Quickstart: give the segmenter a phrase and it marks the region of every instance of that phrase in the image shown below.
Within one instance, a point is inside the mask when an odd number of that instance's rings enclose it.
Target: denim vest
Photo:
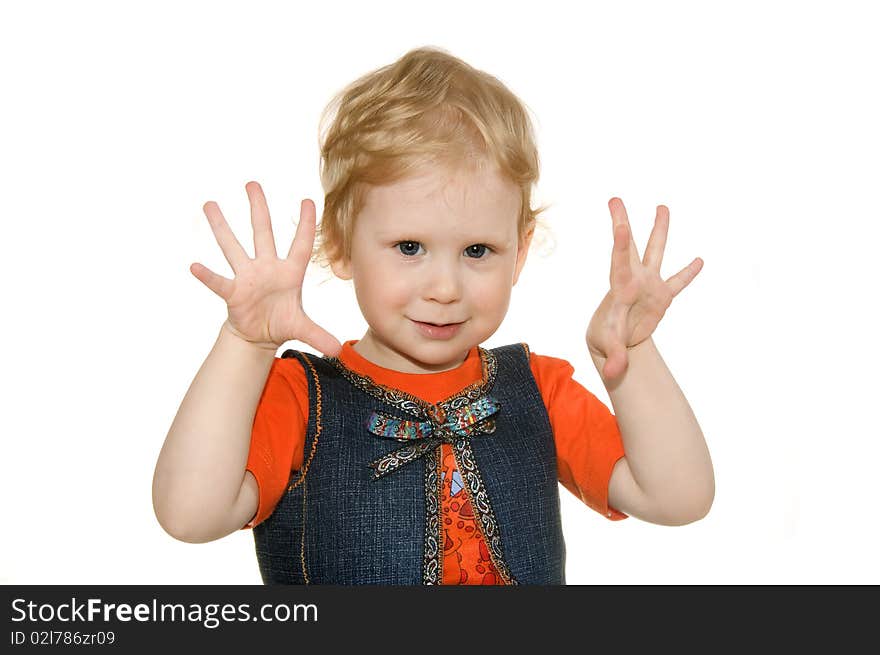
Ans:
[[[506,584],[564,584],[565,547],[561,528],[555,445],[547,412],[530,368],[528,351],[523,343],[480,351],[484,379],[434,406],[402,391],[381,386],[345,367],[340,361],[287,349],[282,358],[296,357],[304,367],[309,388],[309,413],[302,468],[292,473],[288,487],[270,516],[252,530],[260,572],[265,584],[363,584],[406,585],[439,584],[442,579],[442,537],[440,507],[440,442],[450,443],[477,521],[497,570]],[[429,438],[382,438],[376,424],[398,426],[398,433]]]

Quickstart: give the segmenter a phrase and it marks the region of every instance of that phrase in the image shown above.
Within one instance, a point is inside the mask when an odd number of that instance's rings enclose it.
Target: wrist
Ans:
[[[254,350],[260,352],[270,352],[274,355],[280,345],[269,342],[258,342],[249,340],[231,325],[226,319],[221,327],[221,332],[227,334]]]
[[[640,353],[651,349],[654,345],[652,336],[648,336],[647,338],[637,344],[627,346],[626,351],[627,358],[630,359],[634,356],[639,356]],[[591,358],[598,372],[601,374],[602,370],[607,359],[604,354],[588,342],[588,350]]]

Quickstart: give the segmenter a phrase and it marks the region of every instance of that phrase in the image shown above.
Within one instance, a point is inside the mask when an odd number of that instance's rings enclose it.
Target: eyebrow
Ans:
[[[515,241],[515,239],[510,239],[505,236],[498,235],[494,236],[487,235],[466,237],[464,236],[455,235],[454,239],[465,246],[480,244],[491,245],[497,248],[503,248],[511,246]],[[398,232],[387,232],[377,233],[378,240],[384,242],[408,241],[409,240],[424,243],[431,240],[430,235],[421,235],[415,231],[406,231],[402,230]]]
[[[387,239],[410,238],[414,240],[429,239],[435,235],[425,234],[421,228],[407,227],[402,227],[398,229],[381,229],[374,232],[375,236],[383,240]],[[463,235],[459,232],[454,235],[457,239],[464,240],[468,239],[473,243],[478,243],[484,241],[498,241],[505,240],[506,235],[483,233],[473,233],[469,235]]]

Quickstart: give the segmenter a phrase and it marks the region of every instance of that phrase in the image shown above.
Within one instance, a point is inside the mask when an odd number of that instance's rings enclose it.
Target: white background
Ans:
[[[272,213],[279,253],[286,253],[304,196],[324,206],[318,174],[317,124],[323,106],[343,85],[421,45],[435,45],[498,77],[527,104],[535,121],[543,169],[535,204],[553,203],[544,215],[557,246],[547,255],[531,255],[504,323],[487,346],[525,340],[535,352],[571,360],[578,379],[608,405],[609,399],[583,343],[588,320],[607,290],[612,238],[608,198],[622,197],[642,254],[658,203],[670,207],[671,225],[662,274],[668,278],[699,255],[705,269],[674,301],[653,338],[700,421],[714,461],[717,492],[709,517],[684,527],[608,521],[562,490],[568,583],[879,583],[876,473],[879,452],[876,420],[878,183],[880,176],[877,22],[868,2],[606,3],[462,2],[276,3],[272,2],[59,2],[5,3],[0,11],[0,217],[2,221],[2,441],[0,583],[261,583],[250,530],[201,546],[174,541],[152,514],[151,483],[156,458],[181,400],[225,319],[225,305],[187,271],[194,260],[231,276],[200,207],[216,200],[247,250],[253,250],[245,182],[261,182]],[[360,338],[365,327],[349,286],[310,269],[303,301],[312,316],[341,339]]]

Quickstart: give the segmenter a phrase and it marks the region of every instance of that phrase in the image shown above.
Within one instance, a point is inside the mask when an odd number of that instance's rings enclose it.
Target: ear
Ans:
[[[350,259],[344,257],[339,259],[332,261],[330,265],[332,271],[337,278],[344,280],[352,280],[351,267],[351,263]]]
[[[517,283],[520,273],[525,263],[532,238],[534,235],[535,224],[533,220],[531,225],[519,240],[516,263],[512,286]]]

